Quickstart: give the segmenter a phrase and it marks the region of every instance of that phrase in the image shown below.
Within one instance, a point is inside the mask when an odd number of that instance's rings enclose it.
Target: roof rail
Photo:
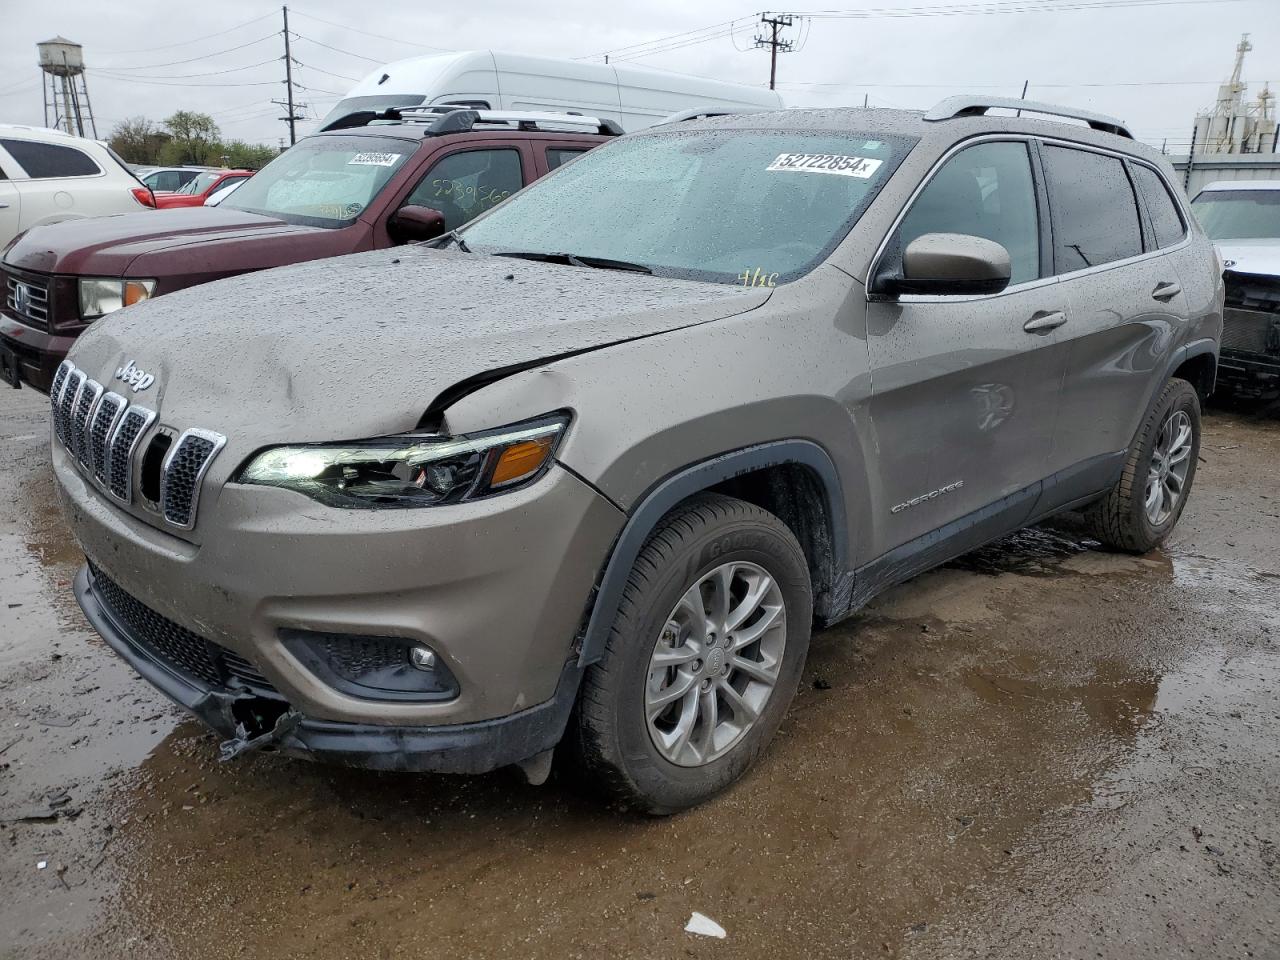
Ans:
[[[925,121],[941,121],[967,116],[981,116],[991,109],[1003,109],[1020,110],[1083,121],[1092,129],[1135,140],[1124,121],[1113,117],[1061,106],[1012,98],[960,95],[946,98],[933,106],[924,116]]]
[[[377,119],[400,119],[408,121],[432,120],[432,133],[465,132],[480,124],[514,125],[522,131],[535,131],[568,127],[581,128],[607,136],[620,136],[625,132],[615,120],[572,113],[480,110],[449,105],[404,107],[386,111]]]
[[[725,108],[694,108],[676,112],[671,114],[660,121],[655,125],[662,125],[682,122],[690,120],[753,113],[770,112],[771,108],[759,107],[727,107]]]

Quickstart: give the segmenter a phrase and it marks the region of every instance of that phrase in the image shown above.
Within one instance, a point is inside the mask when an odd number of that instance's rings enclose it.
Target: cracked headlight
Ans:
[[[258,453],[234,478],[239,483],[281,487],[297,491],[331,506],[357,508],[436,506],[476,499],[528,485],[542,475],[550,464],[569,419],[564,415],[555,415],[491,431],[455,437],[410,434],[356,442],[275,447]]]
[[[150,298],[156,287],[156,280],[136,280],[84,278],[79,280],[79,295],[80,315],[82,320],[89,321]]]

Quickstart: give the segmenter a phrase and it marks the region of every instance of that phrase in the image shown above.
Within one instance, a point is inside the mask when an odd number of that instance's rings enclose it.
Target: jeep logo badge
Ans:
[[[133,360],[128,360],[125,365],[117,369],[115,373],[115,378],[129,385],[134,393],[144,391],[154,384],[155,380],[154,375],[148,374],[142,369],[136,366]]]

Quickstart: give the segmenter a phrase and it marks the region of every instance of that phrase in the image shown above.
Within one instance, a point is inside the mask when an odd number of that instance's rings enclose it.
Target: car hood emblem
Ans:
[[[115,373],[115,379],[119,380],[130,386],[134,393],[144,391],[153,385],[155,381],[154,375],[147,373],[135,364],[133,360],[128,360],[124,365],[118,368]]]

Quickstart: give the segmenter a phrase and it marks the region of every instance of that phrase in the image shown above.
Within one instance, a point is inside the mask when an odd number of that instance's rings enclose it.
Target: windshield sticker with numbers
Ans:
[[[387,167],[394,166],[402,155],[398,153],[381,153],[368,152],[356,154],[352,159],[348,161],[348,165],[371,165]]]
[[[883,162],[879,159],[840,155],[784,153],[777,156],[773,162],[767,167],[767,171],[786,171],[831,174],[864,179],[869,179]]]

